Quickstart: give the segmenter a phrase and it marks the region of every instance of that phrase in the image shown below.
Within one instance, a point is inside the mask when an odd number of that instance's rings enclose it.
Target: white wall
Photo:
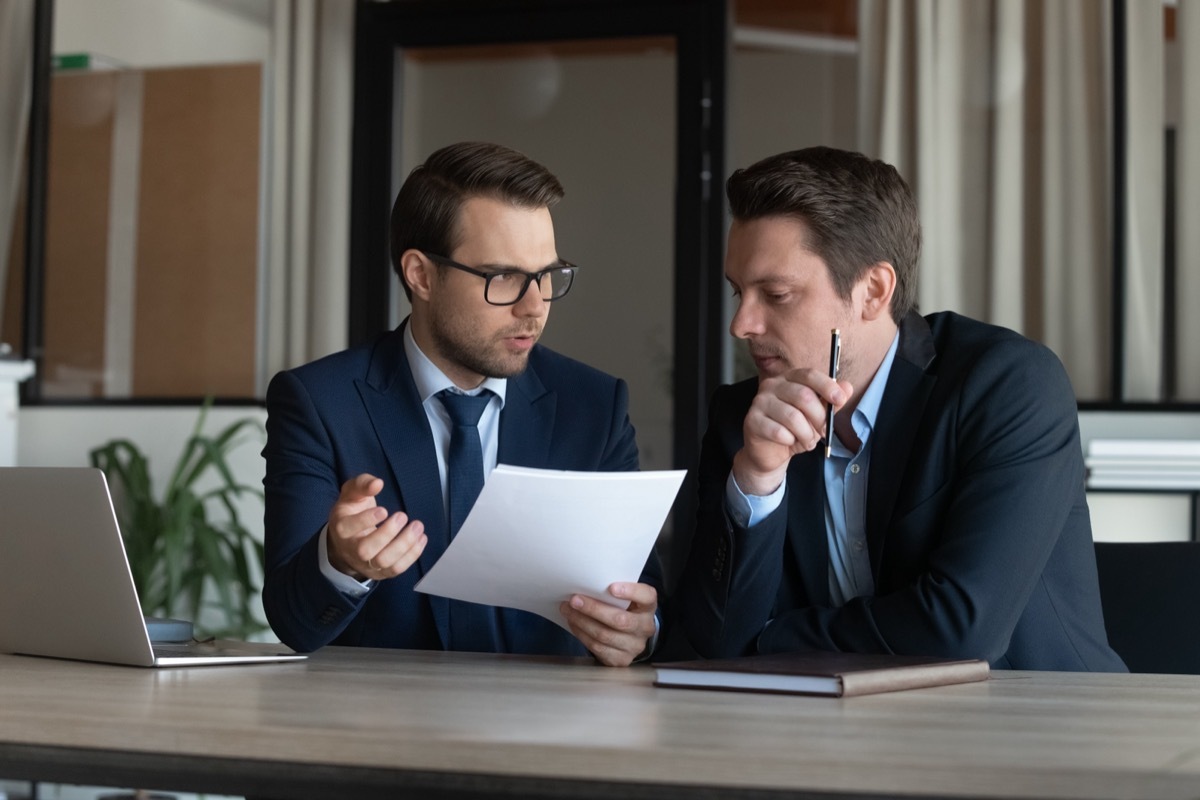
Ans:
[[[160,498],[198,418],[199,407],[34,406],[21,408],[18,415],[17,466],[89,466],[89,451],[114,439],[129,439],[146,454],[156,495]],[[248,430],[244,442],[230,453],[229,463],[238,481],[261,490],[266,463],[260,454],[266,437]],[[265,426],[266,411],[258,406],[221,406],[209,409],[203,431],[211,436],[238,419],[250,418]],[[263,510],[261,502],[243,497],[238,508],[244,522],[260,542],[263,534]]]
[[[239,2],[205,2],[201,0],[56,0],[52,49],[55,54],[84,53],[106,57],[124,66],[140,68],[220,63],[237,63],[266,60],[270,51],[270,19],[271,0],[243,0]]]
[[[1079,416],[1082,443],[1085,454],[1092,439],[1119,438],[1158,439],[1200,439],[1200,413],[1167,411],[1140,412],[1118,411],[1081,411]]]

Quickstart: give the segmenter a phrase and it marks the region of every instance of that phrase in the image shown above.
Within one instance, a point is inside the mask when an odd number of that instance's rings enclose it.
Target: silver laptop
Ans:
[[[14,653],[149,667],[206,665],[297,660],[306,658],[281,645],[227,641],[152,644],[141,610],[105,477],[99,469],[2,467],[0,471],[0,652]]]

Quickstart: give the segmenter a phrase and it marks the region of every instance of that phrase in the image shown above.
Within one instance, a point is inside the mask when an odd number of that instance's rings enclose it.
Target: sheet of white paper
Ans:
[[[613,582],[637,582],[681,484],[686,471],[590,472],[546,470],[499,465],[489,476],[476,503],[447,550],[415,586],[418,591],[464,601],[527,610],[567,628],[557,606],[576,592],[622,607],[629,605],[609,595],[606,588]]]

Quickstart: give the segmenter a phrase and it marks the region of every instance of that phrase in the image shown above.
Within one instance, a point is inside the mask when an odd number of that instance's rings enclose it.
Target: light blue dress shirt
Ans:
[[[829,587],[833,606],[841,606],[854,597],[874,593],[874,585],[866,539],[865,516],[873,430],[898,346],[899,336],[897,332],[883,362],[860,399],[851,417],[851,425],[861,444],[857,453],[851,453],[834,433],[830,457],[825,460],[825,521],[829,554]],[[772,495],[758,497],[744,494],[730,473],[727,483],[726,504],[733,521],[741,527],[751,529],[783,504],[786,488],[786,479]]]

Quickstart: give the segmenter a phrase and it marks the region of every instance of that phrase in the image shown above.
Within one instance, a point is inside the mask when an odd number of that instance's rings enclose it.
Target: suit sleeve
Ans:
[[[268,434],[263,454],[266,460],[265,491],[265,570],[263,593],[264,611],[273,630],[285,644],[299,651],[309,652],[330,643],[345,627],[369,595],[351,599],[338,590],[319,572],[318,537],[340,492],[332,441],[304,385],[293,373],[282,372],[272,380],[267,390]]]
[[[628,384],[623,380],[617,378],[613,396],[613,411],[610,424],[610,430],[599,471],[637,471],[639,467],[639,456],[634,429],[631,423],[628,412]],[[655,587],[657,592],[662,595],[664,589],[662,566],[656,551],[653,547],[638,581]]]
[[[753,653],[758,635],[769,620],[782,577],[781,554],[786,533],[786,503],[749,531],[734,524],[725,505],[726,482],[731,470],[733,454],[742,446],[741,426],[744,409],[731,399],[729,388],[722,388],[714,395],[710,408],[708,428],[702,443],[698,483],[699,501],[690,552],[673,602],[678,620],[691,647],[702,657],[728,657]]]

